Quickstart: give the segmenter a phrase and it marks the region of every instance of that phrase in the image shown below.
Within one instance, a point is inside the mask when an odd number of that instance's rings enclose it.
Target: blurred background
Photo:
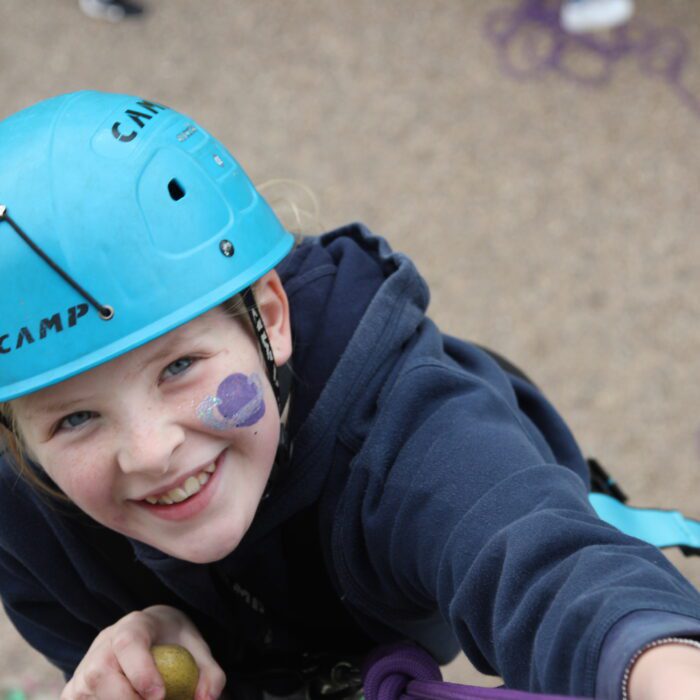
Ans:
[[[637,0],[631,21],[616,29],[575,36],[561,29],[558,1],[501,0],[143,0],[144,13],[109,22],[89,16],[76,0],[2,0],[0,7],[0,118],[51,95],[87,88],[134,93],[190,114],[227,144],[256,183],[284,177],[303,183],[315,194],[325,230],[357,219],[413,257],[432,288],[431,316],[448,332],[487,344],[525,369],[564,414],[586,452],[605,463],[637,505],[659,505],[700,518],[700,390],[700,276],[700,196],[700,4],[695,0]],[[30,698],[57,698],[61,676],[25,644],[0,614],[0,688],[22,687]],[[447,678],[495,685],[460,660],[447,669]],[[696,584],[700,584],[700,560],[671,552],[668,556]]]

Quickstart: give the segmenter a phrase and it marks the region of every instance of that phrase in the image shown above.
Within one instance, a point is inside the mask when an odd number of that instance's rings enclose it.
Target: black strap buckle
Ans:
[[[306,694],[307,700],[358,700],[362,693],[362,679],[358,665],[350,661],[343,660],[330,665],[320,664],[308,680],[306,684]]]
[[[600,493],[608,495],[623,503],[627,502],[628,497],[614,480],[597,460],[593,458],[588,458],[587,461],[589,468],[591,484],[591,491],[595,493]]]

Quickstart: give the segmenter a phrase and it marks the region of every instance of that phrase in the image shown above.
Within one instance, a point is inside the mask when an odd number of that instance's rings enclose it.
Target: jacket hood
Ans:
[[[305,238],[277,268],[289,298],[293,341],[291,365],[294,377],[288,426],[292,447],[292,459],[280,474],[272,492],[261,504],[250,528],[237,548],[226,559],[227,565],[237,569],[261,540],[280,523],[318,499],[330,466],[331,453],[339,434],[351,434],[362,430],[361,424],[369,418],[382,386],[373,381],[386,374],[378,370],[397,357],[424,317],[429,301],[429,288],[408,257],[391,249],[385,239],[374,236],[364,225],[355,223],[316,237]],[[139,541],[132,540],[136,556],[151,568],[165,571],[191,564],[175,559]]]

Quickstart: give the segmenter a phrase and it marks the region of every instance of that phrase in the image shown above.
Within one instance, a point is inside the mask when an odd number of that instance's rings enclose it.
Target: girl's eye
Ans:
[[[189,357],[182,357],[169,364],[165,369],[163,373],[165,377],[181,374],[190,368],[190,366],[194,363],[194,359]]]
[[[79,411],[65,417],[59,424],[59,429],[74,429],[81,426],[94,416],[94,412],[90,411]]]

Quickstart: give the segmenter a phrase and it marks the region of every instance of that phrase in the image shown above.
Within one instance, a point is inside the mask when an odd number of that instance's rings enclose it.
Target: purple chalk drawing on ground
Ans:
[[[689,41],[681,29],[654,27],[637,18],[603,35],[569,34],[561,27],[558,3],[547,0],[521,0],[514,5],[493,10],[488,13],[485,24],[485,34],[498,51],[503,72],[512,78],[520,80],[538,78],[547,73],[557,73],[569,81],[592,87],[601,86],[610,82],[615,65],[628,56],[636,58],[641,71],[651,77],[659,78],[669,86],[684,105],[700,118],[700,99],[683,83],[690,56]]]
[[[263,387],[262,382],[258,374],[253,374],[249,377],[241,373],[234,373],[225,378],[219,385],[216,396],[207,396],[199,405],[197,409],[197,417],[208,426],[216,429],[225,430],[232,428],[248,427],[258,422],[265,415],[265,404],[263,398]]]

